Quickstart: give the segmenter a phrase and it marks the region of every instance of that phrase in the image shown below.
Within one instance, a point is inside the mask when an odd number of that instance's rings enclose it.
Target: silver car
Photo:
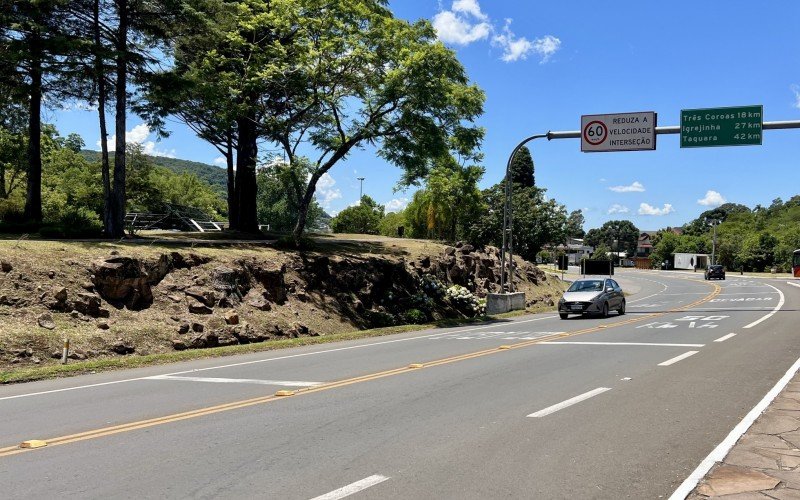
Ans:
[[[626,303],[623,291],[617,282],[609,278],[589,278],[576,280],[567,290],[558,304],[559,317],[566,320],[570,314],[597,314],[607,318],[610,310],[616,310],[620,316],[625,314]]]

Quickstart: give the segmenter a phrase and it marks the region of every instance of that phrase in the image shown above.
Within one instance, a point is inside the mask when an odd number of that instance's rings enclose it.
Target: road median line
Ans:
[[[293,391],[293,398],[271,395],[248,399],[150,419],[137,421],[44,440],[48,447],[36,448],[22,448],[18,445],[0,448],[0,458],[40,449],[47,449],[57,446],[146,428],[243,408],[285,399],[293,399],[299,396],[324,391],[411,372],[418,372],[426,369],[494,354],[502,353],[559,339],[603,331],[676,312],[681,312],[711,300],[720,293],[721,288],[718,284],[704,283],[714,287],[714,291],[705,297],[687,306],[659,313],[653,313],[619,322],[601,325],[571,332],[547,335],[540,338],[508,345],[507,349],[492,348],[425,362],[418,367],[405,366],[365,375],[322,384]]]

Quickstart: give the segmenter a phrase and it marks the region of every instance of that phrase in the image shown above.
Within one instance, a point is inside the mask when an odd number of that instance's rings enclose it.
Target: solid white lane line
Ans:
[[[774,294],[777,292],[768,291],[770,292],[748,292],[726,293],[722,293],[716,296],[719,297],[731,295],[767,295]]]
[[[560,410],[568,407],[610,390],[612,388],[601,387],[585,393],[562,402],[526,416],[530,418],[540,418],[551,414]]]
[[[747,329],[751,328],[772,317],[777,311],[781,309],[785,302],[785,298],[783,293],[777,288],[773,286],[768,284],[764,284],[764,285],[774,289],[778,292],[780,297],[779,301],[777,305],[771,312],[759,319],[743,327]]]
[[[626,342],[589,342],[573,341],[575,342],[567,341],[551,341],[542,343],[539,345],[588,345],[611,346],[642,346],[665,347],[704,347],[706,344],[691,344],[669,343],[648,343]]]
[[[786,283],[793,286],[798,287],[800,287],[800,284],[792,282],[787,281]]]
[[[737,335],[736,333],[730,333],[726,335],[715,340],[713,341],[716,342],[723,342]]]
[[[698,353],[700,351],[688,351],[688,352],[670,359],[664,362],[658,364],[658,366],[669,366],[693,355]]]
[[[351,495],[390,479],[389,477],[378,475],[371,476],[338,489],[312,499],[310,500],[337,500]]]
[[[768,393],[764,397],[742,420],[728,435],[697,467],[681,484],[670,497],[669,500],[682,500],[686,498],[714,465],[715,463],[723,460],[734,445],[776,397],[788,384],[800,368],[800,359],[798,359]]]
[[[195,382],[218,383],[237,383],[248,384],[269,385],[293,387],[314,387],[323,384],[320,382],[293,381],[280,381],[272,380],[250,379],[220,378],[204,377],[188,377],[164,375],[148,377],[145,380],[171,380]]]
[[[372,343],[298,354],[289,355],[252,361],[228,364],[165,374],[164,375],[175,375],[254,364],[293,358],[317,355],[363,348],[406,341],[432,338],[446,333],[438,332],[433,334]],[[0,401],[35,396],[85,389],[144,380],[150,377],[138,377],[134,378],[56,389],[22,394],[11,396],[0,397]],[[497,328],[497,324],[447,332],[446,334],[458,333],[491,328]],[[548,316],[513,322],[510,324],[518,324],[557,318],[557,316]]]

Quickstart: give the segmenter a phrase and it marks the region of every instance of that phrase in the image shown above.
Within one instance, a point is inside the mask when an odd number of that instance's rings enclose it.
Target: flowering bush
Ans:
[[[436,298],[444,295],[445,291],[445,286],[436,276],[427,274],[421,276],[419,279],[419,285],[426,295]]]
[[[477,316],[485,314],[485,307],[486,303],[485,299],[479,299],[475,296],[465,287],[458,285],[450,286],[446,291],[446,297],[457,308],[471,313],[472,315]]]

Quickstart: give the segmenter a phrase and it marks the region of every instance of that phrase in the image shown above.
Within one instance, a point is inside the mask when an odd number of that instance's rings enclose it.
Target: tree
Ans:
[[[624,220],[614,220],[606,222],[600,229],[593,229],[586,233],[585,244],[596,247],[602,243],[606,245],[610,248],[614,248],[618,251],[624,251],[629,255],[634,254],[638,243],[640,232],[632,222]]]
[[[333,232],[338,233],[375,234],[379,234],[379,226],[384,214],[385,207],[377,204],[369,195],[363,195],[359,204],[345,209],[334,218],[331,225]]]
[[[569,213],[566,225],[566,236],[570,238],[582,238],[586,235],[583,226],[585,223],[585,218],[581,210],[576,210]]]
[[[27,145],[26,198],[24,216],[28,221],[42,222],[42,157],[41,144],[42,124],[41,117],[44,97],[49,97],[54,101],[58,101],[60,92],[67,92],[70,82],[62,70],[63,58],[71,53],[71,38],[60,23],[65,2],[58,0],[22,0],[9,2],[4,1],[0,10],[0,51],[4,55],[0,64],[0,87],[27,103],[28,133]]]
[[[534,165],[530,151],[527,147],[523,146],[515,154],[510,166],[511,178],[514,184],[524,187],[531,187],[535,185],[535,180]]]
[[[384,215],[379,224],[379,234],[390,237],[400,237],[399,228],[402,227],[404,228],[404,236],[408,237],[409,235],[405,233],[405,229],[407,224],[404,212],[391,212]]]
[[[469,227],[482,210],[481,195],[477,185],[484,172],[483,168],[478,166],[462,167],[450,154],[435,160],[425,180],[425,188],[416,192],[408,211],[412,216],[410,220],[411,226],[411,234],[415,237],[453,241],[465,237]]]
[[[545,200],[545,190],[535,187],[514,190],[512,197],[512,204],[514,215],[514,253],[528,260],[533,260],[544,245],[563,241],[564,232],[567,216],[565,207],[556,203],[555,200]],[[472,225],[470,229],[470,241],[479,245],[492,244],[499,247],[502,241],[503,211],[505,196],[503,184],[498,184],[483,192],[485,209]]]
[[[263,223],[268,224],[271,231],[286,233],[292,232],[297,219],[302,191],[311,166],[307,159],[297,158],[294,164],[290,164],[279,161],[274,161],[269,165],[260,169],[257,174],[258,191],[257,206],[258,219]],[[309,211],[309,227],[316,227],[323,215],[323,210],[315,200]]]

